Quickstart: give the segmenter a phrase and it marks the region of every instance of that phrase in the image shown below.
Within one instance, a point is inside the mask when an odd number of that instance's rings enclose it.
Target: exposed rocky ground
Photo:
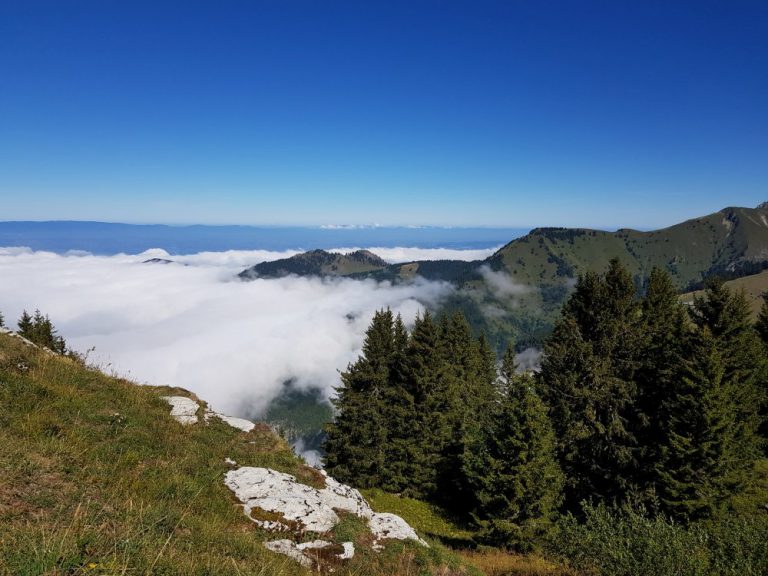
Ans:
[[[235,468],[225,475],[224,483],[241,503],[246,516],[263,529],[281,534],[283,538],[265,542],[264,546],[270,551],[284,555],[307,567],[312,567],[319,559],[321,554],[345,561],[355,555],[353,542],[334,542],[329,533],[341,522],[340,514],[351,514],[366,521],[372,536],[372,547],[377,550],[382,548],[385,540],[413,540],[424,546],[429,546],[404,519],[394,514],[374,512],[358,490],[340,483],[321,471],[324,487],[318,488],[299,482],[293,475],[262,467],[238,467],[234,460],[227,458],[226,463]],[[171,415],[185,426],[200,423],[199,413],[203,412],[203,422],[214,417],[247,433],[255,426],[252,422],[203,409],[195,400],[182,396],[165,396],[165,400],[171,405]],[[304,541],[309,535],[319,536],[312,540]]]

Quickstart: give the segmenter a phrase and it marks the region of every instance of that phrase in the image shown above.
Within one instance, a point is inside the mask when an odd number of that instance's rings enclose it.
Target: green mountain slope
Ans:
[[[388,263],[368,250],[360,250],[346,254],[329,253],[323,250],[314,250],[284,259],[270,262],[264,262],[243,271],[239,276],[244,279],[265,278],[272,278],[286,276],[291,274],[302,275],[343,276],[352,274],[370,272],[388,267]]]
[[[505,269],[519,281],[532,284],[553,282],[560,278],[573,277],[588,270],[603,270],[612,258],[618,258],[636,277],[645,278],[654,266],[665,268],[670,272],[681,289],[695,285],[708,276],[716,274],[736,277],[756,272],[768,266],[768,205],[764,204],[757,208],[727,208],[710,215],[694,219],[663,229],[647,232],[624,229],[613,232],[582,229],[539,228],[503,247],[488,260],[494,269]]]
[[[222,480],[230,468],[224,458],[232,458],[241,466],[266,467],[293,474],[303,483],[317,486],[325,482],[318,472],[304,465],[269,427],[261,424],[246,434],[217,419],[184,427],[170,416],[170,406],[160,397],[167,394],[195,397],[186,390],[143,386],[105,375],[73,359],[46,352],[0,330],[0,575],[162,574],[171,575],[303,575],[311,572],[293,561],[264,549],[264,541],[288,537],[263,530],[251,522]],[[434,541],[430,550],[411,543],[388,543],[380,554],[370,550],[370,532],[355,516],[340,522],[326,538],[354,541],[360,552],[345,564],[328,564],[321,573],[388,575],[415,574],[401,568],[414,563],[433,573],[456,574],[461,560]]]

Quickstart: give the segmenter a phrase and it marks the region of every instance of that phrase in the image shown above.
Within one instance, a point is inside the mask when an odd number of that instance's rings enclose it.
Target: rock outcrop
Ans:
[[[383,548],[382,542],[389,539],[411,540],[425,546],[429,546],[404,519],[394,514],[374,512],[358,490],[337,481],[323,472],[325,487],[317,488],[298,482],[295,476],[267,468],[243,466],[225,473],[224,483],[241,503],[247,517],[264,530],[292,535],[293,539],[286,538],[265,542],[265,547],[274,552],[283,554],[307,567],[313,567],[321,557],[338,561],[352,558],[355,552],[353,542],[336,543],[322,539],[300,542],[308,532],[320,535],[328,534],[340,521],[339,512],[349,513],[366,520],[373,536],[373,549]],[[200,405],[192,399],[181,396],[165,396],[165,400],[171,405],[171,415],[184,425],[198,424]],[[248,433],[256,426],[250,421],[206,411],[202,421],[207,422],[212,418],[218,418],[233,427]],[[238,466],[234,460],[227,458],[224,463],[233,467]]]
[[[225,482],[242,504],[246,515],[262,528],[273,530],[327,533],[340,521],[337,511],[347,512],[367,520],[377,546],[385,539],[413,540],[422,545],[428,546],[403,519],[393,514],[374,512],[358,491],[325,475],[325,488],[319,489],[298,482],[294,476],[266,468],[244,467],[226,473]],[[253,518],[254,509],[279,514],[285,519],[284,523]]]
[[[167,401],[172,407],[171,416],[184,425],[196,424],[199,420],[197,414],[200,407],[197,402],[187,397],[181,396],[164,396],[163,399]],[[231,416],[224,415],[207,409],[204,414],[205,422],[216,417],[231,426],[245,432],[249,432],[255,428],[255,424],[248,420]]]
[[[184,425],[189,425],[196,424],[198,420],[197,412],[199,408],[198,403],[189,398],[181,396],[167,396],[162,398],[167,401],[171,406],[171,416]]]

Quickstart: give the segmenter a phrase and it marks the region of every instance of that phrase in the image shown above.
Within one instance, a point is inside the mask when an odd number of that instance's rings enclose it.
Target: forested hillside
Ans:
[[[615,258],[604,274],[589,272],[580,278],[544,348],[541,371],[534,375],[516,372],[511,350],[505,355],[498,374],[485,339],[475,339],[461,316],[433,318],[428,312],[416,319],[411,331],[387,310],[377,314],[368,331],[362,356],[343,373],[335,404],[338,411],[326,444],[328,471],[353,484],[419,497],[448,508],[474,527],[476,541],[519,550],[542,548],[582,569],[608,574],[764,574],[768,566],[768,526],[765,448],[768,431],[768,301],[754,325],[744,296],[713,280],[691,308],[680,304],[675,283],[666,271],[654,268],[640,297],[631,273]],[[678,571],[647,571],[678,561]]]

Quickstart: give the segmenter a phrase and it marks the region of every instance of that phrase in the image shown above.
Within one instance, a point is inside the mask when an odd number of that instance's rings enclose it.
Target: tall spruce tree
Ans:
[[[444,397],[444,421],[448,435],[438,462],[438,491],[440,499],[455,511],[461,513],[467,512],[465,504],[470,496],[461,469],[463,455],[465,451],[469,426],[490,426],[489,414],[495,397],[495,357],[491,356],[489,347],[484,339],[477,340],[473,338],[470,327],[461,313],[440,319],[440,350],[443,360],[443,383],[440,392]]]
[[[662,269],[654,268],[649,277],[645,295],[642,301],[641,341],[638,351],[638,368],[635,375],[636,395],[632,417],[633,433],[636,439],[635,464],[635,476],[638,492],[634,497],[649,508],[655,506],[658,464],[660,457],[659,449],[664,439],[665,418],[661,407],[674,392],[677,383],[681,376],[682,362],[687,334],[685,309],[678,299],[678,293],[668,273]]]
[[[761,307],[757,320],[755,324],[755,328],[761,340],[766,347],[768,347],[768,292],[763,292],[762,297],[763,301]]]
[[[2,312],[0,312],[0,327],[4,327],[5,326],[4,322],[4,318]]]
[[[393,333],[393,354],[391,358],[389,373],[389,385],[385,390],[383,406],[387,432],[384,467],[385,471],[380,487],[390,492],[399,493],[409,489],[414,468],[417,464],[418,452],[414,444],[419,432],[419,416],[414,395],[414,388],[409,384],[407,355],[409,344],[409,336],[401,316],[398,314],[394,322]]]
[[[706,325],[688,340],[689,345],[684,362],[684,373],[674,392],[663,407],[666,424],[666,438],[661,447],[661,458],[658,467],[658,488],[664,512],[678,519],[688,521],[713,516],[724,507],[728,497],[744,487],[757,455],[755,439],[750,428],[743,423],[743,407],[738,404],[742,396],[739,391],[740,383],[733,372],[729,373],[717,339]]]
[[[524,550],[530,547],[536,536],[543,532],[552,518],[560,501],[563,477],[555,457],[555,438],[544,404],[534,391],[534,380],[529,374],[517,375],[513,348],[506,351],[502,364],[497,399],[493,406],[489,425],[470,425],[462,461],[462,469],[472,496],[473,507],[471,512],[480,529],[479,538],[486,543]]]
[[[452,436],[452,425],[457,407],[457,397],[455,393],[455,380],[448,374],[438,325],[434,322],[430,313],[426,311],[423,315],[417,316],[409,339],[407,351],[407,384],[414,399],[415,413],[413,451],[414,457],[407,475],[410,484],[405,492],[412,496],[435,499],[439,496],[440,480],[439,473],[444,451]]]
[[[606,273],[602,275],[589,272],[580,278],[573,293],[563,308],[562,316],[545,344],[541,370],[538,379],[542,397],[551,410],[552,422],[558,439],[557,448],[560,464],[566,476],[566,503],[571,510],[578,510],[580,502],[585,499],[612,501],[623,499],[637,488],[635,475],[637,446],[632,423],[635,394],[634,380],[641,342],[641,314],[632,278],[618,260],[612,260]]]
[[[30,340],[32,336],[32,329],[33,327],[32,316],[24,309],[17,323],[17,333],[22,336]]]
[[[743,447],[749,454],[756,439],[754,433],[759,428],[761,416],[760,411],[765,392],[765,351],[752,323],[749,305],[743,290],[731,291],[722,280],[717,278],[708,282],[704,296],[696,298],[690,311],[692,319],[700,330],[706,329],[710,332],[721,355],[725,372],[724,378],[735,383],[733,390],[735,404],[739,412],[738,425],[744,429],[741,433],[743,440]]]
[[[329,473],[341,480],[359,487],[371,487],[381,485],[384,475],[387,434],[387,424],[385,420],[384,399],[389,383],[389,370],[395,350],[393,319],[390,309],[376,312],[366,333],[362,356],[341,375],[342,382],[333,401],[337,414],[335,420],[326,429],[327,437],[324,447],[326,454],[325,465]]]
[[[763,302],[755,325],[755,329],[763,344],[762,357],[762,367],[759,374],[758,380],[758,384],[761,393],[760,406],[760,419],[759,432],[763,446],[763,452],[768,455],[768,291],[762,294]]]

